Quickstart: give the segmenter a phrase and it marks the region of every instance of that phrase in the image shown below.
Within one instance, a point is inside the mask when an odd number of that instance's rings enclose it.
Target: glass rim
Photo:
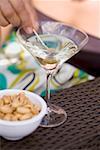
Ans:
[[[51,21],[47,20],[48,21],[43,20],[39,22],[48,22],[61,24],[65,26],[67,26],[71,28],[81,32],[82,33],[88,38],[88,36],[85,30],[80,28],[81,27],[74,26],[76,25],[71,25],[67,23],[59,21],[55,21],[49,20]]]
[[[84,39],[81,43],[81,45],[79,49],[81,49],[83,47],[85,46],[82,46],[84,42],[85,43],[87,44],[88,40],[89,40],[89,36],[88,35],[84,30],[84,29],[79,28],[73,25],[71,25],[67,23],[59,21],[55,21],[49,20],[51,21],[47,20],[48,21],[43,20],[39,22],[42,22],[46,23],[44,22],[48,23],[46,22],[57,23],[63,25],[72,29],[74,29],[78,31],[86,37]]]
[[[65,26],[69,28],[74,29],[77,31],[78,31],[86,37],[84,39],[81,43],[81,45],[79,49],[82,49],[80,48],[85,47],[83,46],[85,42],[86,45],[89,39],[89,36],[88,35],[84,30],[77,27],[73,25],[68,24],[64,22],[59,21],[55,21],[49,20],[51,21],[47,20],[48,21],[44,20],[41,20],[43,21],[38,21],[40,22],[39,26],[41,26],[41,23],[49,23],[47,22],[53,23],[57,23]],[[27,27],[25,26],[20,26],[17,31],[16,34],[19,41],[22,40],[20,41],[24,43],[22,44],[26,44],[25,40],[21,37],[20,31],[21,29],[25,30],[23,28]],[[32,35],[30,34],[29,34],[26,32],[27,35]],[[34,31],[33,32],[34,34]],[[37,32],[38,32],[38,31],[37,30]]]

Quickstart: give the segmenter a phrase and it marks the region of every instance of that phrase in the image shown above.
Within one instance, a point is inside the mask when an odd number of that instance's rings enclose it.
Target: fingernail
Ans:
[[[26,33],[31,34],[33,31],[32,27],[26,27],[25,29]]]

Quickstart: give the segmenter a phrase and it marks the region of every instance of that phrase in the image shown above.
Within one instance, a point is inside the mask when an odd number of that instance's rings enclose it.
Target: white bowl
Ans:
[[[30,101],[39,105],[40,105],[41,109],[40,113],[37,116],[33,117],[30,119],[22,121],[11,121],[1,120],[0,118],[0,136],[4,137],[5,139],[12,140],[17,140],[21,139],[26,136],[30,134],[34,131],[36,130],[36,129],[40,124],[42,120],[42,119],[46,113],[47,111],[47,106],[45,101],[38,95],[28,91],[22,90],[13,89],[10,89],[6,90],[1,90],[0,93],[0,97],[2,97],[4,95],[10,95],[17,94],[21,92],[24,92],[26,96],[30,99]]]

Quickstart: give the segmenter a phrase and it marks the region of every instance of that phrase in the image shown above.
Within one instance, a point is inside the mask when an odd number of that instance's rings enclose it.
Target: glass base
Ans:
[[[53,104],[50,104],[50,107],[48,107],[48,111],[47,115],[45,115],[40,125],[42,127],[56,127],[62,124],[66,121],[67,117],[67,113],[60,107]]]

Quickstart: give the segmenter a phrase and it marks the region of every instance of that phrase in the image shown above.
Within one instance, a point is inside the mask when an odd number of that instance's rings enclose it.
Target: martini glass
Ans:
[[[55,127],[60,125],[65,122],[67,118],[67,114],[63,108],[52,103],[51,104],[50,93],[50,83],[51,77],[55,75],[62,65],[62,64],[68,60],[77,53],[78,53],[83,46],[87,43],[88,39],[88,37],[86,33],[75,28],[64,24],[62,23],[51,21],[41,21],[40,24],[38,31],[35,31],[33,28],[33,33],[31,34],[27,34],[23,29],[23,27],[19,28],[17,32],[17,36],[20,43],[26,48],[39,64],[45,70],[47,75],[46,78],[46,94],[45,99],[47,103],[48,109],[47,108],[47,113],[43,119],[41,123],[41,126],[44,127]]]

